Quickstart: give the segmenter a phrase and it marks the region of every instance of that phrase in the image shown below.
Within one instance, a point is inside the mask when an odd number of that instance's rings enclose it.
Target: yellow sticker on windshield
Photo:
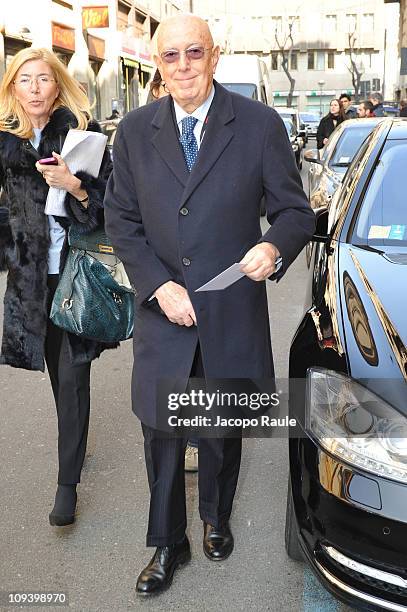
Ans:
[[[386,226],[372,225],[369,230],[368,239],[385,239],[389,236],[391,229],[392,226]]]

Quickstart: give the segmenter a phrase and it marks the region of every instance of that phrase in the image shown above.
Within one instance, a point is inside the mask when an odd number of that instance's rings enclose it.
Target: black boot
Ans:
[[[170,586],[172,581],[175,570],[180,566],[188,562],[191,558],[190,546],[186,534],[183,539],[179,542],[170,546],[158,547],[149,564],[143,569],[138,578],[136,588],[137,595],[151,595],[160,593]]]
[[[49,521],[52,526],[65,526],[71,524],[75,521],[75,512],[77,499],[76,484],[71,485],[58,485],[56,494],[54,507],[49,516]]]

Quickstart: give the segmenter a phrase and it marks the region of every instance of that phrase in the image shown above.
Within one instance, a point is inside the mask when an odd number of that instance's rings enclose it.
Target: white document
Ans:
[[[71,129],[67,135],[61,152],[61,156],[67,165],[71,173],[74,174],[79,171],[84,171],[94,177],[98,176],[104,152],[106,147],[107,137],[103,134],[96,132]],[[45,209],[45,214],[50,215],[54,215],[66,217],[67,215],[64,205],[66,191],[61,189],[50,187],[47,198]]]
[[[229,267],[221,273],[194,291],[196,292],[203,291],[222,290],[226,288],[242,278],[245,274],[241,270],[241,263],[234,263]]]

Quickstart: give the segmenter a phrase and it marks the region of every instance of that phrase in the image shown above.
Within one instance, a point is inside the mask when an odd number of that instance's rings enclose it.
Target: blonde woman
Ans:
[[[92,359],[98,356],[105,346],[82,340],[64,332],[52,324],[48,317],[51,302],[66,255],[66,232],[70,224],[77,224],[85,234],[103,224],[103,200],[106,182],[111,170],[109,155],[105,153],[98,179],[81,172],[73,176],[59,154],[69,129],[74,128],[100,131],[98,124],[91,120],[89,102],[84,92],[55,55],[47,49],[28,48],[21,51],[14,57],[5,74],[0,89],[0,192],[0,271],[8,270],[7,288],[4,300],[4,323],[0,362],[14,367],[44,371],[46,362],[57,409],[59,474],[54,507],[49,516],[51,525],[66,525],[74,522],[77,497],[76,486],[79,481],[86,449],[90,402],[90,367]],[[61,218],[45,215],[44,208],[49,186],[66,190],[65,205],[68,217]],[[52,157],[57,160],[57,165],[41,165],[38,160]]]

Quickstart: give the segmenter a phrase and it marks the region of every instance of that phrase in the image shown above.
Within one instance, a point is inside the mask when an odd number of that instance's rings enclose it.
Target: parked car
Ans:
[[[380,122],[362,145],[347,173],[341,189],[336,192],[328,208],[318,209],[313,262],[309,272],[306,310],[292,342],[290,352],[290,412],[297,417],[298,435],[289,440],[290,472],[285,539],[287,553],[294,559],[305,559],[324,586],[340,600],[359,610],[407,611],[407,316],[407,208],[405,200],[404,173],[407,166],[407,121],[387,118]]]
[[[316,138],[317,132],[318,127],[320,122],[320,118],[319,114],[315,113],[305,112],[300,112],[300,120],[305,124],[307,132],[308,137],[312,137]]]
[[[306,127],[301,119],[299,114],[298,109],[289,107],[282,107],[274,106],[275,110],[281,115],[283,119],[286,118],[291,120],[295,126],[300,137],[303,141],[303,147],[307,143],[308,137]]]
[[[388,117],[398,117],[400,113],[400,110],[397,105],[384,104],[383,107],[384,115]]]
[[[302,168],[302,147],[299,142],[299,136],[297,131],[293,123],[290,119],[283,118],[283,121],[295,156],[298,169],[301,170]]]
[[[371,119],[358,119],[348,120],[340,124],[330,137],[327,144],[322,151],[322,155],[317,149],[306,150],[303,158],[311,164],[308,172],[309,196],[311,207],[316,208],[328,205],[331,198],[341,183],[346,172],[361,144],[382,118],[373,118]]]
[[[261,101],[271,107],[273,103],[273,95],[270,76],[266,63],[256,55],[236,54],[230,55],[221,55],[216,70],[215,79],[226,88],[230,90],[250,98]]]

